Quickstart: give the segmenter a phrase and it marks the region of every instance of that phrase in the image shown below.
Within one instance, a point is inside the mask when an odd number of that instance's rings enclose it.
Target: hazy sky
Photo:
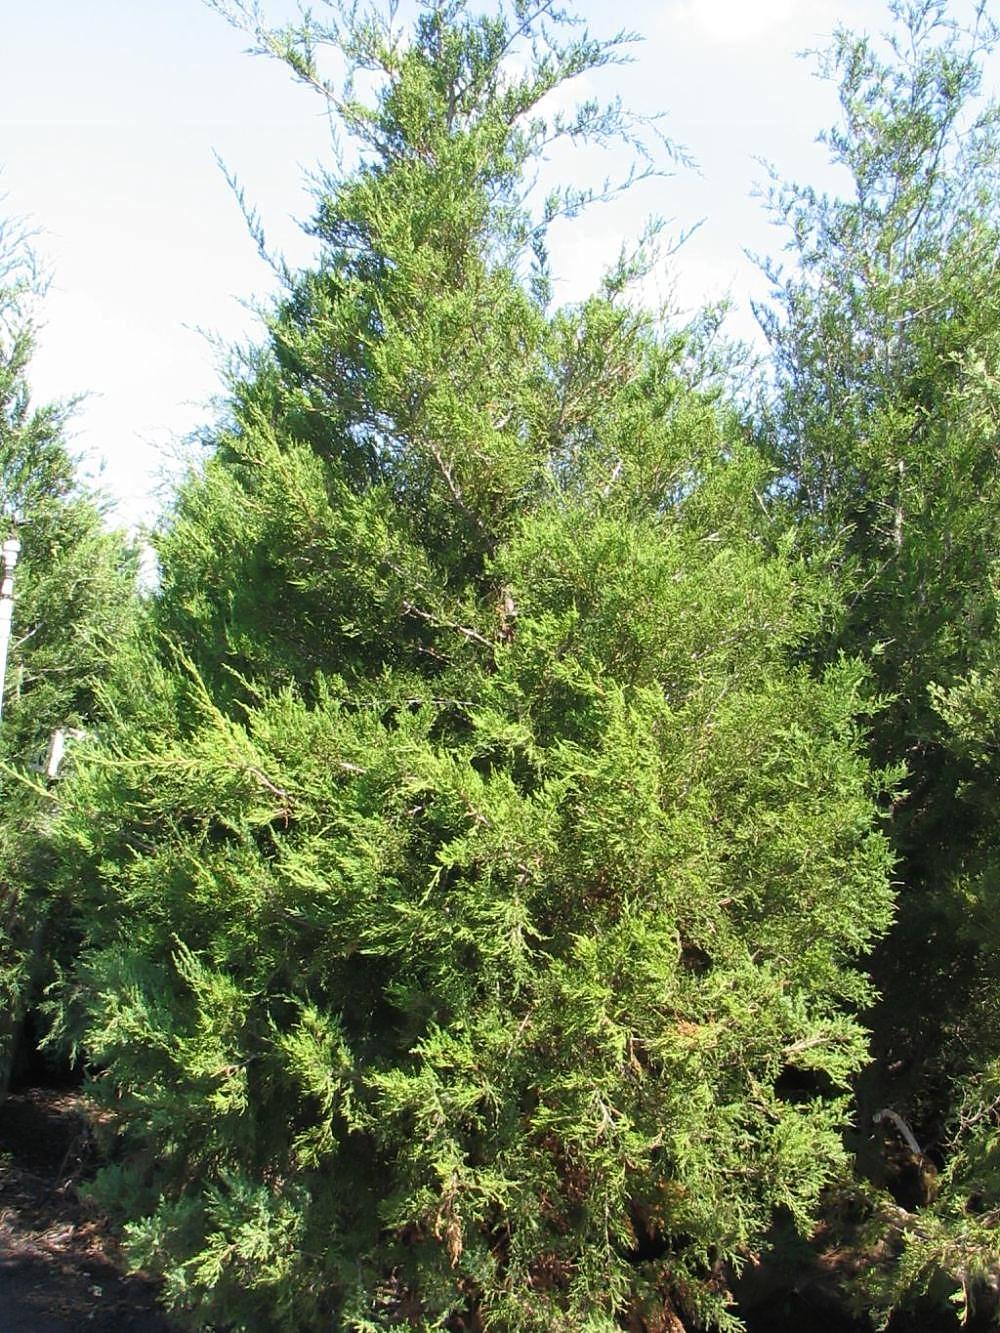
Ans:
[[[274,62],[243,54],[248,41],[198,0],[39,0],[7,7],[0,51],[0,187],[4,212],[26,218],[38,231],[35,244],[53,277],[32,377],[39,400],[88,392],[75,420],[74,446],[116,502],[124,523],[155,516],[157,483],[175,466],[179,440],[211,418],[209,399],[218,391],[217,356],[204,332],[230,342],[254,335],[256,321],[246,303],[271,291],[270,272],[258,257],[214,153],[237,175],[263,220],[270,242],[294,262],[307,263],[312,248],[295,223],[311,211],[305,172],[328,158],[328,126],[319,100]],[[552,238],[558,298],[570,300],[584,293],[626,237],[635,236],[650,213],[671,217],[675,231],[705,219],[659,283],[675,282],[680,303],[690,305],[729,289],[736,303],[735,331],[750,335],[749,297],[763,289],[743,250],[775,252],[781,241],[750,192],[766,175],[757,158],[770,159],[784,176],[827,182],[826,153],[813,140],[835,114],[835,95],[795,53],[824,44],[835,24],[879,30],[886,11],[876,0],[580,0],[577,7],[597,35],[626,24],[644,36],[631,65],[590,81],[585,92],[618,93],[636,110],[666,112],[665,129],[695,156],[701,169],[646,183],[624,202],[595,210]],[[578,164],[582,174],[609,168],[587,157]],[[267,11],[280,16],[287,0],[275,0]]]

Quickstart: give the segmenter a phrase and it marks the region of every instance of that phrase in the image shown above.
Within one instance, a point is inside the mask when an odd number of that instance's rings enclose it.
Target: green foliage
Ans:
[[[723,1272],[759,1246],[777,1212],[808,1230],[822,1189],[840,1168],[848,1081],[866,1056],[856,1012],[872,995],[855,963],[890,922],[889,850],[872,823],[888,775],[873,776],[863,755],[864,671],[846,656],[815,674],[801,660],[829,611],[829,588],[795,556],[795,541],[758,532],[764,471],[714,384],[697,330],[671,335],[625,302],[620,273],[580,308],[550,311],[544,284],[544,221],[581,201],[574,192],[528,216],[523,172],[552,133],[633,133],[617,109],[546,126],[538,99],[610,54],[585,36],[564,44],[553,6],[516,3],[485,19],[458,3],[426,4],[409,42],[380,21],[343,14],[334,39],[354,69],[380,75],[373,105],[337,97],[320,76],[316,27],[257,37],[324,93],[363,149],[361,166],[322,188],[313,225],[324,249],[316,271],[289,277],[264,349],[244,367],[210,460],[184,487],[159,543],[163,584],[151,617],[163,637],[138,649],[108,706],[115,721],[82,759],[51,834],[85,947],[59,1001],[64,1034],[85,1044],[126,1140],[98,1189],[126,1217],[135,1260],[165,1275],[168,1300],[197,1321],[261,1330],[446,1328],[477,1320],[493,1330],[611,1329],[681,1311],[732,1329]]]
[[[764,423],[777,443],[776,464],[790,511],[820,560],[837,565],[847,592],[842,619],[817,648],[820,658],[844,651],[865,653],[889,705],[875,720],[871,747],[877,763],[906,764],[906,789],[892,805],[887,828],[900,857],[900,921],[876,959],[875,978],[885,997],[874,1018],[876,1064],[859,1088],[859,1122],[864,1132],[876,1108],[895,1105],[946,1158],[936,1201],[902,1228],[902,1258],[888,1279],[890,1304],[945,1278],[968,1293],[998,1259],[995,1167],[990,1143],[997,1126],[992,1073],[1000,1052],[997,998],[996,686],[1000,491],[996,463],[996,429],[1000,399],[997,171],[1000,158],[997,104],[978,104],[982,58],[997,36],[980,7],[965,31],[938,0],[891,7],[896,24],[888,46],[841,32],[826,69],[840,84],[842,121],[828,139],[834,160],[849,173],[849,193],[834,199],[793,187],[775,193],[801,271],[777,282],[778,309],[767,320],[779,376],[777,400]]]
[[[767,423],[777,439],[777,466],[795,501],[795,513],[820,548],[837,552],[853,595],[841,638],[853,648],[883,642],[876,668],[898,700],[883,720],[883,730],[933,730],[927,683],[952,679],[993,626],[988,574],[996,555],[996,482],[989,442],[995,410],[997,301],[996,108],[974,109],[981,76],[977,55],[993,35],[987,27],[965,39],[936,0],[893,7],[898,25],[886,55],[871,40],[840,32],[825,69],[840,85],[843,124],[826,136],[833,160],[850,175],[847,197],[818,196],[809,188],[785,187],[774,193],[772,207],[787,223],[798,268],[788,279],[775,272],[777,308],[766,315],[781,391]]]
[[[846,665],[821,682],[781,664],[780,638],[755,633],[742,597],[701,606],[721,584],[718,553],[653,522],[644,532],[609,519],[580,542],[578,515],[542,511],[497,558],[524,601],[515,641],[482,652],[491,669],[469,674],[475,706],[429,696],[365,701],[335,681],[318,683],[313,706],[287,692],[270,697],[238,723],[216,710],[194,678],[182,706],[191,727],[167,744],[155,732],[117,758],[96,756],[62,821],[75,873],[104,881],[83,968],[91,1057],[111,1071],[126,1123],[156,1144],[158,1201],[133,1228],[137,1256],[167,1269],[172,1299],[252,1327],[310,1327],[335,1308],[350,1328],[443,1319],[475,1301],[496,1328],[579,1327],[602,1312],[606,1327],[643,1294],[684,1296],[720,1257],[744,1254],[782,1207],[803,1224],[839,1157],[840,1088],[864,1056],[862,1035],[843,1005],[866,997],[851,960],[887,922],[886,847],[871,831],[870,788],[854,729],[859,673]],[[630,656],[605,629],[655,550],[655,591],[644,582],[650,627],[671,624],[669,655],[640,623]],[[795,585],[779,565],[739,569],[726,569],[769,587],[768,614],[796,633]],[[568,578],[546,583],[567,544],[603,590],[583,606]],[[727,641],[746,635],[742,660]]]
[[[63,435],[67,409],[60,405],[32,406],[27,373],[33,346],[32,304],[40,288],[25,238],[10,224],[0,230],[0,510],[5,538],[15,517],[24,524],[18,533],[22,548],[15,572],[15,602],[0,739],[4,818],[0,827],[0,1075],[0,1092],[5,1091],[20,1019],[52,961],[66,956],[52,931],[42,944],[50,913],[45,854],[39,840],[52,804],[41,781],[26,771],[44,757],[54,728],[80,728],[93,723],[95,691],[108,670],[109,651],[129,623],[132,576],[129,558],[119,538],[104,531],[99,508],[76,484]]]

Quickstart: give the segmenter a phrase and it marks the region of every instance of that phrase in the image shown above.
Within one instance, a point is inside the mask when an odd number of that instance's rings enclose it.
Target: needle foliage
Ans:
[[[25,1010],[38,999],[39,987],[52,978],[52,960],[65,961],[73,952],[50,917],[49,862],[43,839],[52,801],[31,766],[44,761],[53,729],[90,727],[96,718],[96,692],[109,673],[110,645],[121,639],[132,619],[132,562],[119,535],[105,531],[99,504],[77,482],[65,435],[68,405],[34,405],[30,389],[30,365],[34,344],[34,313],[42,287],[26,236],[12,220],[0,225],[0,538],[16,535],[22,544],[14,575],[15,598],[0,731],[0,786],[4,816],[0,824],[0,1097],[6,1092]]]
[[[645,139],[618,106],[552,112],[552,93],[617,56],[544,3],[513,2],[485,16],[458,0],[422,4],[414,27],[335,6],[336,22],[254,34],[320,94],[359,148],[356,167],[321,181],[313,223],[319,263],[288,278],[264,347],[244,363],[206,465],[185,484],[160,540],[162,583],[153,614],[160,636],[127,665],[103,746],[81,761],[54,831],[86,944],[62,996],[62,1023],[82,1040],[127,1134],[121,1160],[103,1174],[101,1194],[122,1211],[136,1260],[164,1274],[169,1301],[193,1320],[246,1329],[605,1330],[668,1326],[676,1311],[730,1329],[725,1264],[741,1262],[780,1214],[807,1229],[825,1184],[842,1168],[846,1086],[866,1055],[857,1013],[871,995],[856,963],[890,922],[889,850],[874,821],[885,774],[873,775],[862,749],[866,672],[848,656],[812,671],[803,658],[829,611],[830,588],[760,514],[768,465],[747,445],[715,379],[705,325],[673,333],[626,298],[641,261],[625,259],[589,301],[557,309],[547,294],[546,227],[587,202],[587,192],[557,191],[534,207],[525,182],[551,137]],[[373,93],[337,92],[322,71],[330,49]]]
[[[957,6],[924,0],[891,6],[894,24],[886,42],[840,32],[826,70],[839,84],[842,117],[826,141],[849,186],[836,198],[793,186],[776,191],[774,203],[789,225],[795,266],[786,277],[774,272],[778,304],[765,324],[772,340],[780,394],[764,423],[794,523],[817,561],[834,568],[846,591],[843,614],[817,647],[820,660],[844,651],[864,653],[889,703],[872,723],[873,761],[904,765],[907,776],[887,818],[901,882],[899,921],[875,958],[875,978],[884,996],[875,1016],[874,1062],[859,1087],[860,1164],[877,1178],[880,1164],[871,1158],[872,1115],[887,1105],[906,1118],[941,1174],[920,1215],[887,1213],[903,1257],[886,1275],[882,1294],[889,1305],[941,1286],[964,1306],[995,1283],[998,1264],[997,1068],[1000,1050],[997,955],[998,578],[1000,547],[997,423],[1000,418],[1000,142],[997,104],[982,97],[982,65],[999,36],[981,5],[969,9],[967,26],[957,22]]]

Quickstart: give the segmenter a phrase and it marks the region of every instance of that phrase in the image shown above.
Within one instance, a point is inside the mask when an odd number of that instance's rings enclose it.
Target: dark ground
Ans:
[[[0,1331],[7,1333],[169,1333],[174,1326],[156,1306],[156,1285],[140,1276],[125,1276],[123,1257],[107,1223],[78,1197],[78,1187],[94,1169],[93,1148],[85,1099],[77,1090],[34,1088],[12,1093],[0,1107]]]

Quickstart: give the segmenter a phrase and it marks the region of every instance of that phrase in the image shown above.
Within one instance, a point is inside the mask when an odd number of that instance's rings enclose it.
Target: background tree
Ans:
[[[187,482],[161,539],[162,585],[153,615],[166,640],[147,645],[104,744],[83,764],[53,831],[86,945],[63,999],[63,1024],[86,1045],[127,1141],[100,1190],[127,1218],[134,1257],[165,1274],[169,1301],[198,1319],[264,1329],[450,1327],[567,1330],[669,1325],[676,1310],[730,1328],[722,1266],[749,1254],[780,1210],[807,1228],[823,1185],[841,1168],[846,1082],[864,1059],[864,1034],[853,1015],[870,993],[854,963],[889,922],[888,860],[857,724],[864,673],[847,658],[816,675],[800,661],[824,614],[830,591],[783,545],[773,552],[757,533],[763,469],[710,376],[697,330],[673,334],[627,302],[628,259],[589,302],[555,311],[547,303],[545,223],[586,200],[571,190],[528,212],[525,171],[554,135],[635,137],[618,108],[547,116],[545,94],[617,52],[566,26],[553,4],[515,2],[486,17],[453,0],[422,5],[412,34],[344,7],[335,25],[256,34],[323,95],[362,149],[358,169],[322,184],[312,227],[323,248],[315,270],[290,276],[264,348],[245,368],[205,469]],[[371,104],[333,91],[319,71],[325,41],[377,82]]]
[[[820,661],[844,651],[864,654],[888,703],[873,721],[872,751],[876,764],[905,764],[908,777],[886,816],[902,883],[898,921],[876,959],[875,976],[884,998],[874,1015],[876,1060],[859,1087],[858,1129],[863,1167],[878,1170],[869,1150],[873,1113],[889,1105],[911,1122],[920,1143],[949,1164],[934,1212],[902,1221],[909,1248],[892,1281],[894,1297],[923,1288],[941,1265],[958,1284],[998,1259],[995,1168],[988,1144],[997,1127],[992,1071],[997,1058],[995,708],[990,702],[997,650],[997,559],[1000,552],[1000,482],[996,445],[1000,299],[998,200],[1000,150],[996,103],[980,103],[981,60],[997,36],[980,5],[965,30],[937,0],[890,6],[896,25],[884,44],[841,31],[827,57],[826,73],[839,81],[842,119],[826,140],[850,187],[834,198],[793,186],[776,189],[772,204],[788,228],[794,267],[789,278],[774,269],[776,307],[763,318],[774,352],[778,391],[762,429],[776,444],[777,487],[816,560],[837,569],[845,591],[843,612],[818,641]]]
[[[89,727],[95,722],[95,690],[108,671],[110,652],[129,624],[133,581],[132,566],[120,536],[106,532],[100,507],[77,483],[64,435],[68,405],[32,406],[28,374],[34,339],[33,311],[41,289],[27,238],[13,223],[0,229],[0,522],[5,536],[17,516],[22,549],[16,570],[16,600],[0,737],[3,818],[0,826],[0,1093],[5,1092],[23,1013],[57,959],[66,960],[53,932],[43,939],[49,919],[48,867],[39,838],[51,808],[42,777],[30,775],[30,765],[45,758],[53,729]]]

